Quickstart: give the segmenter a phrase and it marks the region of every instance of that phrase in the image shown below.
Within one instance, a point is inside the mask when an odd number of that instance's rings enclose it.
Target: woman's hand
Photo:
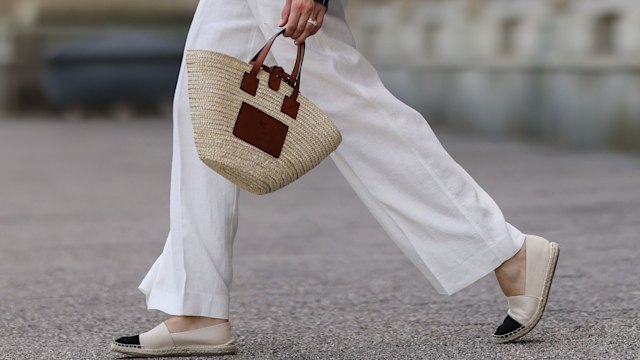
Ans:
[[[297,46],[302,43],[310,36],[316,34],[323,24],[324,16],[326,12],[325,6],[313,0],[286,0],[285,6],[282,12],[282,19],[279,25],[281,27],[286,25],[285,37],[291,37],[295,42]],[[317,22],[317,25],[312,24],[309,20]]]

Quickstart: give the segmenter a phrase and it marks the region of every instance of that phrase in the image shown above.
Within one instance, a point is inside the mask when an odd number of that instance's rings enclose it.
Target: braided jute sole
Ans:
[[[546,269],[546,275],[542,297],[542,299],[533,317],[523,326],[509,333],[501,335],[493,335],[495,343],[502,344],[512,342],[528,334],[539,322],[544,312],[547,303],[559,256],[560,249],[558,243],[550,243],[551,247],[552,255]]]
[[[149,357],[179,357],[202,356],[212,356],[231,355],[237,353],[237,347],[232,343],[220,345],[200,345],[178,346],[169,348],[153,349],[147,349],[136,346],[125,346],[113,343],[111,345],[111,350],[117,352],[127,355]]]

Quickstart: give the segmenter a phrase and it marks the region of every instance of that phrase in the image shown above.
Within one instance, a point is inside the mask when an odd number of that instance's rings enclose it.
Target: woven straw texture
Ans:
[[[285,97],[291,95],[293,88],[283,81],[278,92],[269,88],[268,83],[269,74],[262,69],[258,75],[260,81],[257,93],[255,97],[241,90],[240,87],[244,74],[251,71],[251,65],[236,58],[220,53],[203,50],[187,50],[187,63],[190,109],[196,146],[199,157],[209,167],[243,189],[259,195],[275,191],[294,181],[312,169],[337,148],[342,139],[339,131],[328,117],[310,101],[301,95],[297,96],[300,107],[297,119],[293,119],[280,111]],[[234,136],[233,130],[243,101],[290,127],[280,157],[276,158]]]

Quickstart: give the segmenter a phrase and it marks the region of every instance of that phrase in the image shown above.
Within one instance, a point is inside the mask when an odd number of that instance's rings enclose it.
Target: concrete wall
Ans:
[[[183,39],[190,23],[198,0],[138,0],[134,1],[122,0],[87,1],[65,0],[0,0],[0,114],[8,112],[18,113],[33,111],[48,111],[42,88],[43,49],[51,43],[75,39],[111,31],[135,31],[140,30],[159,33],[164,36]]]
[[[432,124],[443,124],[465,130],[503,136],[509,135],[535,137],[548,141],[582,147],[606,147],[640,150],[640,80],[640,3],[636,0],[452,0],[448,1],[396,0],[382,1],[352,0],[349,17],[361,50],[375,64],[387,86],[401,98],[425,114]]]

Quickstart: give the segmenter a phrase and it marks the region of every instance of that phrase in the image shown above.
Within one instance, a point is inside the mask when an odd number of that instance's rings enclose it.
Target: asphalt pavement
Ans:
[[[490,335],[506,314],[506,302],[491,274],[452,297],[438,295],[385,234],[329,160],[298,182],[275,194],[259,197],[244,192],[241,197],[240,226],[235,245],[231,321],[239,337],[239,354],[229,359],[640,359],[640,156],[561,148],[495,139],[480,139],[436,131],[448,151],[499,203],[508,221],[527,233],[539,234],[561,244],[561,257],[548,308],[539,326],[517,344],[494,345]],[[113,359],[108,346],[114,338],[149,330],[165,318],[161,312],[147,310],[137,286],[161,250],[167,235],[171,139],[171,120],[145,119],[126,122],[103,120],[65,122],[48,119],[0,120],[0,359]]]

